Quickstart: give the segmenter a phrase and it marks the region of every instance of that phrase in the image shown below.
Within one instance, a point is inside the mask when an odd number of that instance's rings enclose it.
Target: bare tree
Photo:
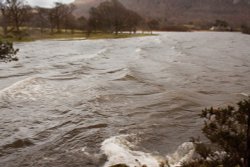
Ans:
[[[154,19],[150,20],[149,19],[146,23],[149,28],[151,32],[152,35],[152,31],[155,30],[159,30],[160,28],[160,22],[158,20]]]
[[[127,10],[126,15],[125,13],[125,18],[124,22],[125,20],[124,26],[124,30],[129,31],[130,33],[134,32],[132,33],[136,33],[137,29],[137,27],[140,23],[144,21],[142,17],[135,12],[130,10]]]
[[[20,26],[22,26],[30,17],[31,7],[25,4],[23,0],[1,0],[1,11],[3,18],[3,22],[5,31],[7,30],[6,26],[11,26],[13,27],[15,31],[19,32],[20,30]]]
[[[72,4],[68,5],[61,3],[55,3],[55,7],[51,9],[49,20],[50,20],[52,28],[52,32],[53,30],[53,28],[56,27],[58,33],[59,32],[61,31],[61,27],[65,22],[66,18],[72,16],[73,11],[75,10],[75,6]]]
[[[77,18],[76,25],[77,29],[82,30],[82,31],[87,30],[88,26],[87,24],[87,20],[84,16],[80,16],[82,17]]]
[[[117,0],[112,0],[110,1],[105,1],[95,8],[91,8],[90,13],[89,22],[88,20],[89,26],[90,28],[96,30],[96,29],[101,30],[105,32],[111,32],[117,34],[121,31],[126,30],[132,31],[136,31],[136,27],[142,19],[137,13],[129,10],[124,7],[122,3],[121,3]]]
[[[6,35],[7,35],[8,31],[8,27],[10,18],[9,9],[5,1],[6,0],[0,0],[0,4],[1,16],[1,25],[3,29],[3,34]]]
[[[67,32],[67,30],[71,30],[71,33],[74,33],[74,29],[77,27],[76,20],[75,16],[73,14],[69,14],[65,16],[64,20],[64,24],[65,32]]]
[[[43,33],[45,28],[48,27],[49,19],[49,15],[50,9],[39,7],[37,7],[36,10],[37,11],[36,18],[37,18],[36,21],[37,24],[35,25],[38,26],[40,29],[41,33]]]

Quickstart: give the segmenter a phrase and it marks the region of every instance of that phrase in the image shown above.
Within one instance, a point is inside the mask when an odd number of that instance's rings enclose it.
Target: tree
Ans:
[[[229,25],[226,21],[220,20],[216,20],[215,23],[214,27],[215,26],[224,27],[228,27]]]
[[[132,32],[136,33],[137,29],[137,26],[141,23],[139,22],[143,22],[143,18],[140,15],[133,11],[129,10],[128,9],[126,13],[128,14],[125,14],[125,20],[123,21],[125,21],[124,25],[125,23],[124,29],[125,31],[129,31],[130,33]]]
[[[249,34],[250,34],[250,27],[244,24],[241,26],[241,29],[242,33]]]
[[[13,44],[9,42],[6,42],[0,41],[0,62],[5,62],[16,61],[19,59],[15,56],[19,50],[18,49],[14,49],[13,46]]]
[[[7,2],[4,0],[0,0],[0,4],[1,16],[1,25],[3,30],[3,34],[6,35],[8,35],[6,34],[10,31],[8,31],[8,27],[10,24],[10,11],[8,5],[7,7]]]
[[[153,30],[159,30],[160,26],[160,24],[158,20],[154,19],[147,21],[147,24],[150,30],[151,30],[151,34]]]
[[[45,27],[46,29],[49,25],[48,26],[49,21],[49,17],[50,9],[40,7],[36,7],[36,12],[37,10],[36,17],[33,18],[37,20],[35,20],[34,19],[33,24],[36,23],[36,26],[40,27],[41,34],[42,32],[43,34]]]
[[[112,0],[108,1],[105,1],[101,3],[95,8],[91,8],[89,14],[90,16],[88,22],[89,28],[92,30],[100,30],[104,32],[109,32],[117,34],[121,31],[123,30],[127,30],[131,31],[132,29],[135,30],[137,25],[138,25],[141,18],[138,14],[125,8],[118,0]]]
[[[72,4],[68,5],[61,3],[56,2],[55,5],[55,7],[50,10],[49,19],[51,26],[51,30],[53,33],[53,28],[56,27],[58,33],[59,32],[61,31],[61,26],[66,23],[65,22],[66,18],[72,16],[73,11],[75,10],[75,6]]]
[[[248,100],[244,100],[238,103],[238,107],[237,108],[230,106],[223,108],[213,109],[215,108],[207,109],[203,110],[201,117],[205,119],[205,125],[202,130],[206,137],[222,151],[225,153],[219,154],[215,152],[205,144],[199,142],[195,142],[196,146],[196,151],[201,157],[201,158],[190,163],[183,164],[183,167],[200,166],[208,167],[217,166],[221,165],[227,167],[234,167],[238,166],[243,167],[248,167],[249,163],[250,155],[250,97]]]
[[[2,22],[4,29],[5,33],[7,33],[7,28],[8,26],[12,26],[15,31],[20,32],[20,26],[22,26],[31,16],[31,7],[25,4],[23,0],[1,0],[0,3],[2,17],[3,23]]]
[[[74,34],[74,30],[77,26],[76,21],[76,17],[72,14],[68,14],[70,15],[66,15],[66,17],[64,19],[64,24],[65,32],[68,30],[66,29],[70,29],[72,34],[73,32]]]
[[[84,16],[80,16],[82,17],[77,18],[76,25],[77,29],[82,30],[87,30],[87,24],[88,24],[87,20]]]

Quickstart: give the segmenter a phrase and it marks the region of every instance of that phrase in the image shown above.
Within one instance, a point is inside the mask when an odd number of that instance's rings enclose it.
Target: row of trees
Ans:
[[[81,30],[86,29],[86,25],[87,21],[85,17],[81,16],[82,17],[76,18],[73,14],[74,10],[76,9],[75,5],[71,4],[67,5],[62,3],[55,3],[55,7],[53,8],[47,9],[49,8],[44,8],[38,7],[33,10],[34,15],[30,26],[36,27],[40,27],[41,32],[45,32],[43,31],[48,28],[50,29],[52,33],[56,30],[56,32],[61,32],[62,29],[68,29],[72,30],[77,29]]]
[[[158,29],[160,23],[156,20],[152,20],[146,21],[139,15],[135,12],[127,9],[117,0],[108,0],[102,3],[98,6],[90,9],[89,14],[89,20],[82,16],[78,18],[75,17],[73,13],[76,8],[72,3],[68,5],[61,3],[55,3],[54,8],[44,8],[40,7],[32,8],[22,0],[0,0],[1,19],[0,23],[2,27],[4,36],[10,32],[20,34],[21,30],[21,27],[31,27],[40,28],[41,32],[43,32],[48,29],[52,32],[60,32],[64,29],[70,29],[73,31],[74,29],[83,30],[90,32],[97,31],[110,32],[118,34],[118,32],[123,31],[135,32],[139,28],[148,30],[153,29]]]
[[[68,5],[60,3],[55,3],[54,7],[49,9],[40,7],[32,8],[28,5],[22,0],[0,0],[1,20],[1,24],[3,31],[5,35],[11,32],[21,33],[20,27],[24,26],[27,27],[39,27],[42,33],[45,28],[50,28],[52,33],[55,29],[58,33],[63,28],[71,29],[82,28],[81,25],[76,25],[76,19],[73,13],[74,9],[75,11],[75,6],[72,4]],[[84,22],[85,19],[82,16],[78,21]]]
[[[12,31],[20,31],[20,26],[21,26],[30,18],[31,12],[31,7],[27,5],[24,4],[23,1],[17,0],[0,0],[1,19],[1,25],[5,34]]]
[[[101,30],[105,32],[115,32],[117,35],[119,31],[125,31],[136,32],[137,27],[143,22],[143,18],[135,12],[127,9],[117,0],[112,0],[110,1],[106,1],[102,3],[97,7],[95,8],[91,8],[90,13],[90,17],[88,21],[90,30]]]

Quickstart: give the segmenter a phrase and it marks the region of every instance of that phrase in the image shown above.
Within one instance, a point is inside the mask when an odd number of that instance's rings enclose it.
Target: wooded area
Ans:
[[[99,6],[91,8],[89,12],[89,17],[87,18],[83,16],[77,17],[74,15],[74,11],[77,7],[73,4],[55,3],[53,8],[32,7],[27,4],[23,1],[19,0],[1,0],[0,5],[1,15],[0,24],[2,28],[2,34],[3,38],[8,37],[14,36],[20,38],[20,39],[33,33],[32,31],[40,31],[40,33],[59,33],[68,32],[73,33],[76,31],[80,31],[85,33],[88,35],[91,33],[95,32],[112,33],[117,34],[124,31],[132,33],[136,33],[138,29],[142,30],[151,31],[154,29],[157,29],[157,20],[146,20],[141,16],[135,12],[127,9],[117,0],[106,1],[101,3]]]

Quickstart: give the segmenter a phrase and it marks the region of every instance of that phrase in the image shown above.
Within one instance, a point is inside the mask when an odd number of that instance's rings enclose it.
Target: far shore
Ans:
[[[172,30],[150,31],[138,31],[135,33],[123,32],[117,33],[119,34],[111,33],[95,32],[88,34],[86,32],[77,30],[73,32],[69,31],[71,30],[66,31],[64,30],[65,31],[51,33],[47,31],[42,33],[38,31],[23,31],[16,35],[8,35],[4,38],[1,34],[0,36],[0,40],[14,42],[31,42],[41,40],[59,40],[63,41],[80,40],[88,40],[109,39],[113,39],[130,38],[139,37],[152,36],[156,36],[158,32],[241,32],[239,31],[221,31],[201,30],[189,30],[185,31],[179,30]]]
[[[111,33],[97,32],[93,32],[89,34],[83,31],[76,30],[72,32],[69,30],[63,30],[60,32],[56,32],[52,33],[48,31],[41,32],[37,30],[22,30],[21,32],[16,34],[17,35],[9,34],[4,37],[2,36],[4,35],[0,35],[0,40],[12,42],[31,42],[41,40],[85,40],[110,39],[129,38],[137,37],[154,36],[158,34],[154,34],[151,32],[145,32],[143,33],[140,31],[136,33],[122,32],[117,34]],[[1,32],[0,30],[0,34],[2,34]]]

